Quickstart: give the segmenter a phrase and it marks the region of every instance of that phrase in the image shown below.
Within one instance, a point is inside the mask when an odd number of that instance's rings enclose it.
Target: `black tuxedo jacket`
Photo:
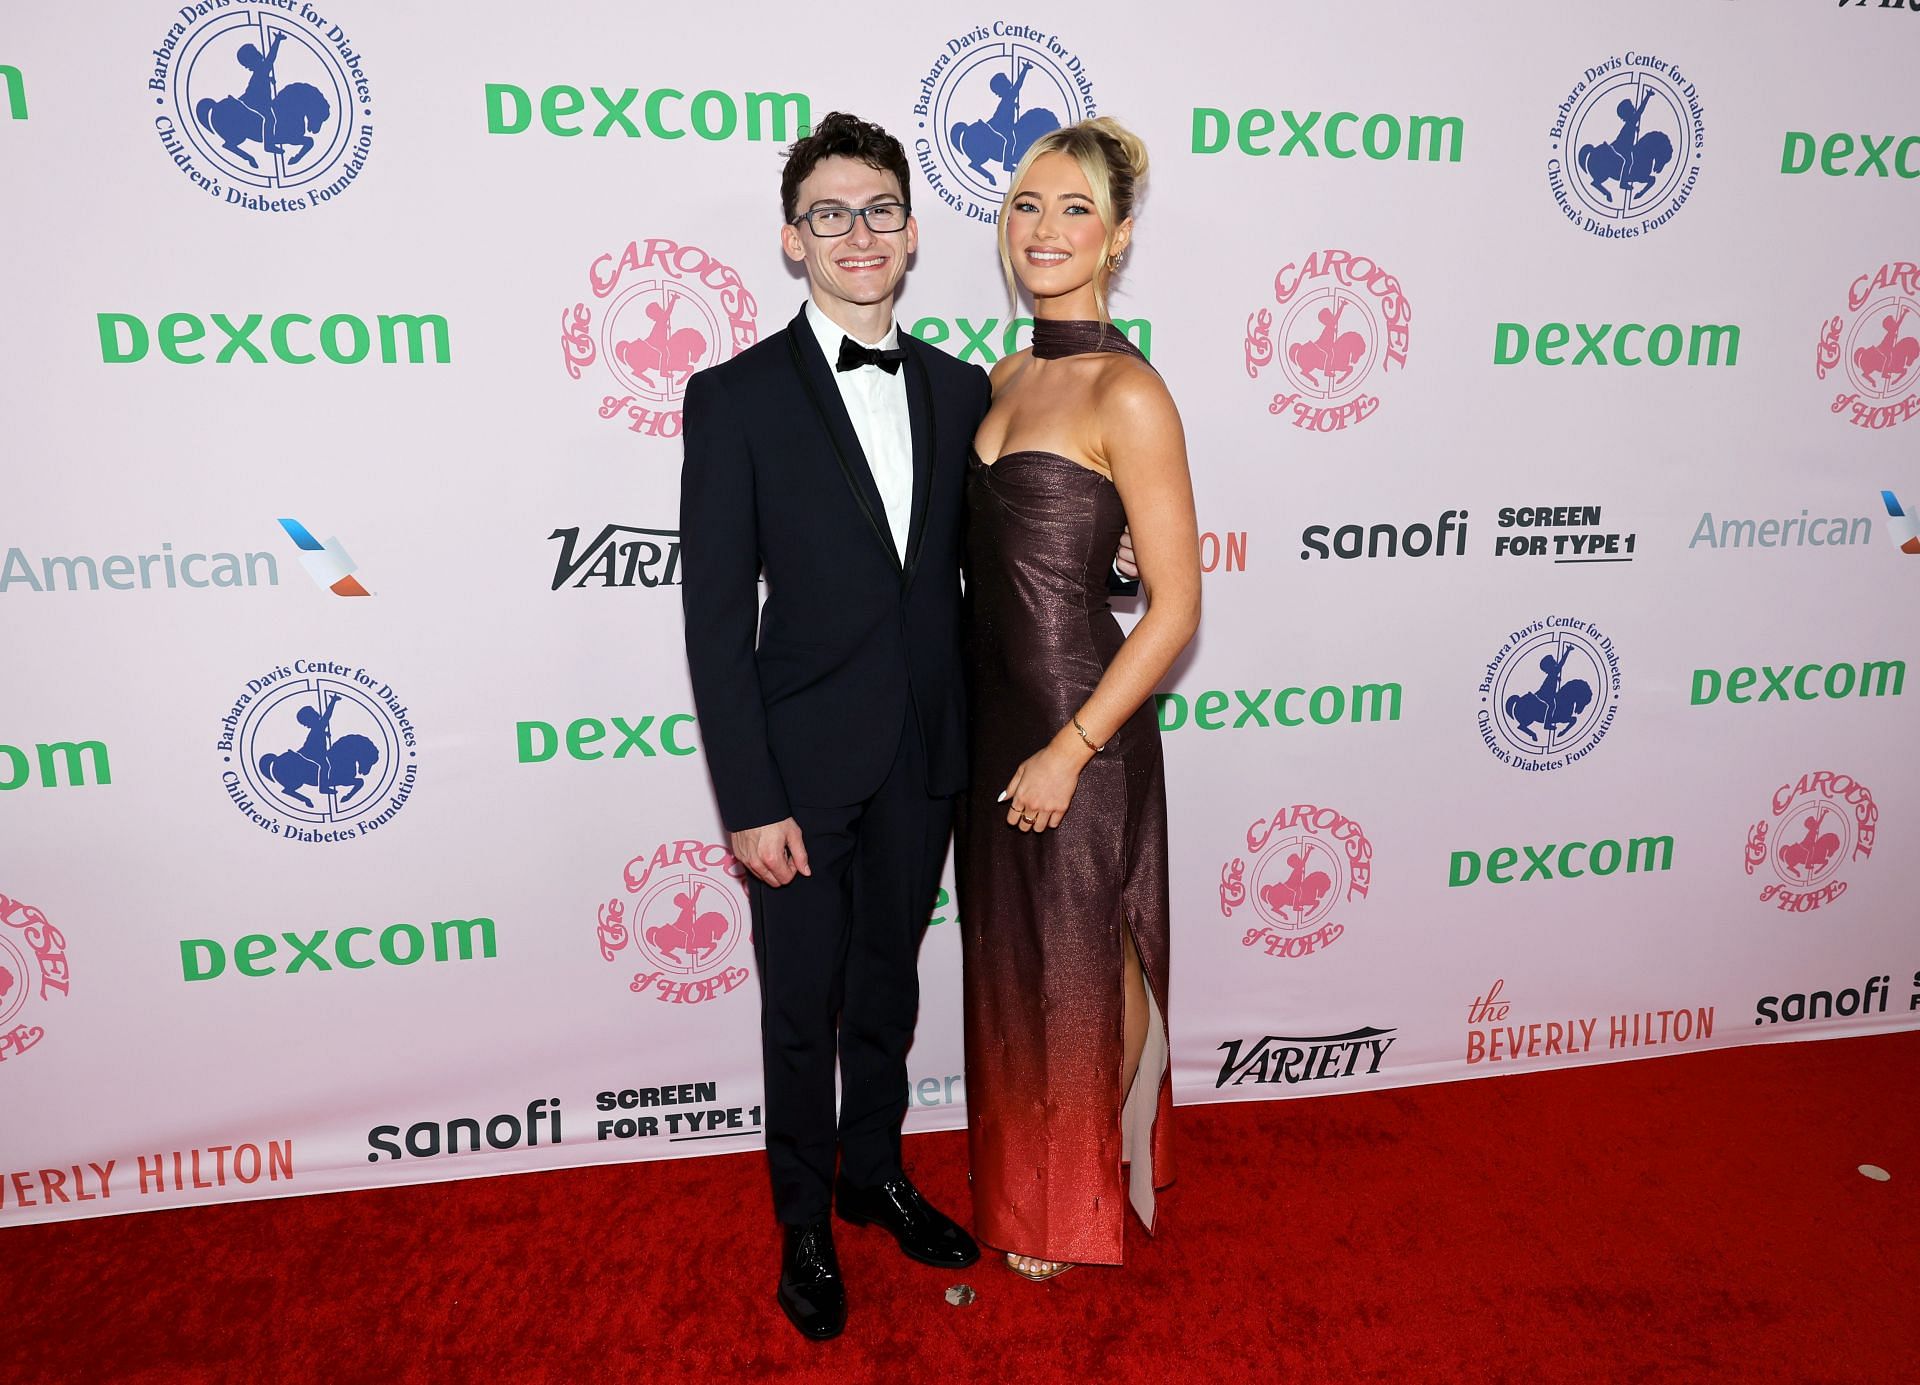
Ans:
[[[876,486],[836,384],[803,311],[792,323],[732,359],[693,375],[685,395],[681,519],[685,639],[701,736],[726,827],[736,831],[783,820],[795,804],[825,807],[857,803],[876,791],[892,764],[903,725],[910,716],[924,748],[929,792],[944,796],[965,787],[965,712],[960,648],[960,549],[966,467],[973,435],[991,400],[987,375],[902,332],[915,475],[906,553],[897,553]],[[760,608],[758,578],[764,573],[768,596]]]

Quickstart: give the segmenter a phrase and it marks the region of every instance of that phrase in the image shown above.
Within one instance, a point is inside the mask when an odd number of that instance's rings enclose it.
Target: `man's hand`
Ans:
[[[1121,535],[1115,560],[1115,567],[1122,577],[1131,582],[1139,579],[1140,573],[1132,543],[1130,526]]]
[[[777,823],[730,833],[732,851],[736,859],[767,885],[778,887],[790,882],[796,874],[810,876],[810,870],[801,830],[793,818],[789,817]]]

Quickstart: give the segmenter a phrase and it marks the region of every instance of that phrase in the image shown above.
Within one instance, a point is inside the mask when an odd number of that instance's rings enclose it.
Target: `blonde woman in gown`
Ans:
[[[980,426],[969,476],[967,554],[971,785],[960,806],[957,849],[965,978],[965,1039],[975,1230],[1028,1279],[1048,1279],[1079,1263],[1120,1264],[1127,1204],[1154,1230],[1157,1189],[1171,1182],[1168,1050],[1169,912],[1166,804],[1159,735],[1150,696],[1198,628],[1201,586],[1195,516],[1180,419],[1162,379],[1107,318],[1108,283],[1132,240],[1134,203],[1147,166],[1142,144],[1104,117],[1052,132],[1033,144],[1017,170],[999,220],[1003,265],[1034,299],[1034,344],[994,368],[994,403]],[[1128,525],[1149,605],[1129,636],[1108,610],[1108,571]]]

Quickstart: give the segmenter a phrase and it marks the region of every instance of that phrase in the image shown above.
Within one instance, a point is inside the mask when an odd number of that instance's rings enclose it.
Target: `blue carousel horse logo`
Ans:
[[[1530,741],[1538,743],[1540,739],[1533,729],[1537,724],[1544,727],[1550,740],[1557,739],[1556,733],[1570,731],[1582,712],[1593,702],[1592,686],[1582,678],[1561,682],[1565,667],[1574,650],[1564,645],[1557,660],[1551,652],[1540,659],[1539,666],[1545,676],[1535,692],[1511,695],[1505,699],[1504,711],[1516,730]]]
[[[1615,199],[1605,184],[1614,181],[1629,206],[1637,190],[1650,191],[1657,177],[1674,159],[1674,147],[1668,135],[1658,130],[1641,133],[1641,125],[1654,90],[1648,88],[1636,104],[1630,97],[1621,100],[1615,111],[1622,124],[1619,132],[1611,142],[1582,145],[1576,162],[1600,196],[1610,203]]]
[[[241,146],[257,142],[265,153],[279,155],[291,144],[298,147],[287,160],[288,167],[298,164],[314,147],[313,135],[318,133],[333,113],[324,95],[310,83],[296,82],[276,91],[273,74],[283,37],[275,34],[264,55],[255,44],[244,44],[235,56],[250,75],[242,93],[220,99],[202,98],[194,109],[199,124],[218,138],[223,147],[257,169],[260,163]]]
[[[332,739],[331,722],[341,696],[336,693],[327,695],[323,710],[304,706],[297,713],[297,721],[308,730],[300,747],[262,755],[257,765],[262,776],[286,797],[314,811],[319,807],[302,790],[310,788],[331,800],[337,795],[339,804],[349,803],[364,786],[364,777],[379,760],[379,750],[367,736],[355,733]]]
[[[966,161],[970,169],[997,187],[999,180],[988,165],[999,164],[1004,176],[1010,177],[1026,153],[1038,139],[1062,125],[1058,113],[1041,105],[1021,109],[1021,93],[1034,64],[1029,60],[1021,60],[1015,74],[994,73],[989,84],[997,102],[992,112],[981,119],[954,122],[950,132],[952,146]]]

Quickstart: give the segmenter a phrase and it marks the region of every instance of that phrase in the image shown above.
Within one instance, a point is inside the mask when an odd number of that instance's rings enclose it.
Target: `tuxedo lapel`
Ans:
[[[907,552],[904,565],[904,578],[910,584],[916,569],[928,516],[938,438],[934,399],[929,372],[917,353],[917,343],[908,347],[905,365],[913,463],[913,488]]]
[[[831,370],[806,320],[804,307],[787,329],[788,347],[794,368],[830,442],[841,471],[865,519],[897,568],[901,566],[901,556],[897,553],[888,527],[883,522],[884,505]]]

